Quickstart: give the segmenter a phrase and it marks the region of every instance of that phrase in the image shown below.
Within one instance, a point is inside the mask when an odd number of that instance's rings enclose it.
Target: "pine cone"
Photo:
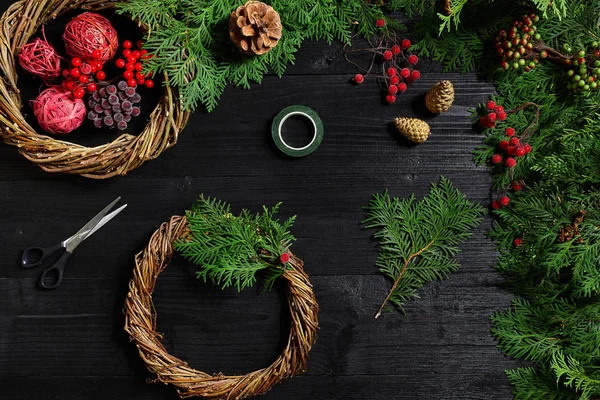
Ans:
[[[279,14],[270,6],[264,3],[257,1],[248,1],[244,5],[239,7],[230,15],[229,22],[230,38],[243,53],[259,55],[266,53],[276,46],[282,35],[282,27]]]
[[[419,119],[413,118],[395,118],[394,122],[396,127],[401,134],[411,141],[415,143],[422,143],[426,141],[430,135],[430,129],[429,125],[425,122]]]
[[[454,100],[454,89],[452,83],[449,81],[441,81],[432,87],[427,94],[425,100],[426,105],[429,110],[433,113],[437,114],[448,111]]]

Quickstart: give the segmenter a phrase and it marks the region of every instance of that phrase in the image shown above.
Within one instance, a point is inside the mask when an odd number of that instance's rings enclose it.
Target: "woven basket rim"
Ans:
[[[162,224],[154,233],[145,249],[135,256],[135,267],[129,285],[129,291],[125,301],[125,330],[136,345],[139,353],[148,370],[157,376],[156,381],[172,385],[176,388],[180,398],[199,396],[206,399],[223,400],[250,398],[264,393],[283,380],[305,371],[309,353],[315,341],[318,328],[318,304],[307,275],[303,269],[303,262],[290,252],[291,258],[282,276],[288,286],[288,304],[291,320],[289,337],[285,348],[272,364],[267,367],[242,375],[209,374],[189,367],[185,361],[169,354],[161,342],[162,336],[156,332],[157,313],[152,300],[152,296],[158,276],[167,266],[173,254],[173,243],[190,235],[186,216],[173,216],[169,221]]]
[[[168,84],[168,76],[165,75],[165,83],[164,94],[151,114],[150,119],[144,130],[137,135],[122,134],[112,141],[100,146],[88,147],[38,133],[27,123],[21,111],[22,107],[16,69],[16,56],[22,46],[28,42],[41,26],[66,12],[79,9],[83,11],[100,11],[115,8],[112,0],[20,0],[10,6],[0,18],[0,26],[4,27],[0,32],[0,43],[7,48],[0,56],[0,75],[5,79],[0,79],[0,136],[5,143],[16,147],[23,156],[47,172],[75,174],[94,179],[104,179],[126,174],[140,166],[147,161],[157,158],[162,152],[176,144],[179,134],[186,124],[190,116],[190,112],[183,109],[177,91]]]

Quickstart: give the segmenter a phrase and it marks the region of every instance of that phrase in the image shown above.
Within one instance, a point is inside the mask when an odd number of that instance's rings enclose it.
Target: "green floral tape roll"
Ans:
[[[274,119],[272,125],[272,137],[277,147],[284,153],[293,157],[302,157],[310,154],[316,150],[322,142],[324,131],[322,122],[318,114],[312,109],[308,107],[300,105],[293,105],[282,110]],[[312,123],[314,129],[314,133],[311,141],[306,146],[300,147],[295,147],[291,146],[284,141],[282,135],[282,128],[287,119],[292,116],[301,116],[309,119]]]

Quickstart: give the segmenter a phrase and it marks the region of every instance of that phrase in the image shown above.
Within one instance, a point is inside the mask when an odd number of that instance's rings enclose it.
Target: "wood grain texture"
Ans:
[[[149,377],[122,328],[124,320],[122,309],[134,256],[160,223],[188,208],[201,192],[231,202],[236,210],[283,202],[282,217],[297,214],[295,251],[304,261],[321,308],[321,328],[305,374],[276,386],[264,399],[374,399],[511,399],[511,389],[502,371],[518,365],[498,352],[489,333],[489,314],[508,305],[510,297],[496,286],[500,280],[489,266],[495,261],[494,245],[484,237],[489,221],[477,228],[472,239],[463,246],[461,270],[446,281],[433,283],[423,290],[420,299],[409,304],[406,316],[392,312],[375,321],[372,317],[390,285],[375,269],[377,246],[360,224],[370,195],[388,188],[394,196],[426,195],[430,182],[447,175],[471,199],[488,205],[490,180],[485,168],[474,167],[471,151],[481,143],[481,137],[471,130],[467,109],[488,97],[494,87],[473,75],[441,74],[437,64],[425,61],[422,66],[423,77],[392,106],[384,106],[376,84],[352,85],[350,79],[356,71],[342,60],[340,46],[316,42],[304,44],[296,63],[281,80],[271,75],[249,91],[228,87],[217,110],[210,114],[196,111],[176,147],[126,177],[102,182],[44,173],[19,155],[13,147],[0,144],[0,230],[3,242],[0,266],[0,399],[176,399],[173,389],[145,383]],[[272,293],[224,291],[193,279],[193,267],[178,257],[160,277],[154,298],[159,311],[158,327],[169,350],[203,371],[242,373],[268,364],[281,350],[288,325],[282,286]],[[71,234],[114,197],[121,196],[130,207],[76,250],[66,269],[62,287],[54,291],[40,291],[35,286],[39,271],[27,271],[17,267],[21,250],[31,244],[49,245]],[[318,111],[325,125],[325,140],[315,153],[301,160],[281,157],[269,140],[270,120],[285,106],[302,103]],[[423,97],[428,88],[441,79],[453,80],[457,101],[448,113],[435,117],[424,112]],[[414,147],[398,137],[390,123],[395,116],[422,117],[430,123],[433,136],[424,144]]]

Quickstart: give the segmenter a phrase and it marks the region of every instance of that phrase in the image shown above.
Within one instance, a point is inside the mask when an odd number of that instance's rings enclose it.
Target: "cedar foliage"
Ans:
[[[508,310],[500,311],[492,316],[493,333],[501,350],[507,355],[525,360],[533,365],[506,371],[517,400],[548,399],[599,399],[600,395],[600,114],[600,97],[597,91],[582,95],[566,91],[566,68],[543,61],[530,73],[500,70],[498,57],[494,56],[492,40],[496,33],[526,12],[536,12],[543,17],[538,30],[545,42],[556,49],[566,43],[577,49],[600,39],[600,0],[555,0],[551,2],[539,0],[520,2],[506,0],[488,1],[450,1],[453,11],[450,16],[439,16],[432,2],[393,0],[389,6],[420,13],[424,18],[417,23],[415,32],[422,40],[417,46],[445,64],[446,69],[471,70],[475,65],[481,73],[495,80],[497,91],[494,100],[509,110],[529,101],[540,105],[541,117],[532,135],[527,140],[534,150],[519,160],[511,174],[505,167],[491,167],[493,190],[504,193],[512,180],[523,180],[527,186],[525,190],[512,193],[510,205],[494,212],[495,224],[489,235],[496,241],[500,255],[495,269],[505,278],[504,285],[517,296]],[[504,137],[504,127],[513,126],[519,134],[534,120],[532,109],[509,113],[507,121],[483,132],[485,145],[476,151],[475,162],[487,165]],[[573,235],[564,239],[563,231],[573,228],[583,210],[584,215]],[[512,241],[522,236],[522,245],[515,248]]]
[[[295,53],[305,39],[324,39],[330,42],[336,39],[348,44],[353,31],[365,37],[375,33],[375,21],[383,16],[381,9],[362,0],[264,0],[282,15],[283,37],[275,48],[264,56],[246,56],[241,54],[230,41],[227,24],[231,12],[244,3],[244,0],[128,0],[116,2],[117,13],[126,13],[148,28],[144,46],[155,57],[145,61],[145,67],[148,71],[167,72],[170,86],[178,87],[184,108],[193,110],[202,103],[208,111],[214,110],[223,91],[228,83],[249,89],[251,82],[261,83],[265,73],[270,69],[281,77],[288,64],[294,64]]]
[[[275,281],[282,275],[284,267],[279,260],[280,255],[286,252],[295,239],[289,231],[295,220],[295,216],[281,223],[273,217],[279,212],[280,203],[269,209],[263,205],[263,212],[254,214],[244,208],[238,216],[231,214],[231,206],[219,200],[201,195],[195,206],[185,214],[191,231],[190,237],[175,243],[175,247],[186,258],[200,267],[196,274],[198,279],[210,280],[223,288],[234,286],[239,291],[255,284],[258,272],[263,272],[265,289],[270,290]]]
[[[428,282],[444,279],[459,268],[459,264],[455,257],[459,251],[458,245],[471,236],[471,230],[481,222],[484,210],[479,204],[471,202],[443,176],[438,184],[432,184],[429,194],[418,202],[413,195],[404,199],[390,197],[387,191],[381,194],[374,194],[367,208],[368,215],[365,221],[366,227],[379,229],[373,236],[380,242],[380,251],[376,264],[380,271],[394,283],[375,318],[379,317],[388,302],[403,312],[405,304],[412,299],[418,297],[418,290]]]

